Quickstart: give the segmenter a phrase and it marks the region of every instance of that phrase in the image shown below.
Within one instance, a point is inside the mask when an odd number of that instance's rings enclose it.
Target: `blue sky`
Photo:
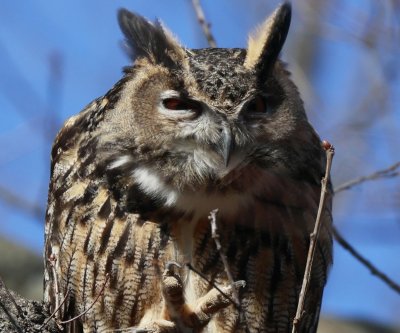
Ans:
[[[121,76],[121,68],[129,63],[121,48],[122,37],[116,21],[116,10],[122,6],[135,11],[151,19],[160,18],[185,46],[197,48],[207,46],[189,1],[179,0],[168,1],[142,0],[131,1],[113,0],[57,1],[37,0],[33,1],[2,1],[0,6],[0,186],[45,209],[49,172],[51,139],[64,120],[79,111],[92,100],[105,93]],[[400,51],[391,44],[370,52],[352,37],[362,31],[359,17],[379,15],[379,11],[367,0],[353,1],[336,1],[335,10],[324,11],[325,27],[318,36],[310,34],[310,38],[317,38],[317,59],[306,84],[291,61],[294,44],[314,9],[295,4],[294,16],[287,46],[283,53],[304,96],[308,96],[307,83],[312,92],[310,98],[305,100],[310,119],[322,137],[334,143],[337,149],[332,176],[335,184],[386,166],[400,159],[398,148],[400,143],[399,82],[393,67],[399,68],[398,57]],[[335,205],[335,223],[352,244],[395,280],[400,281],[400,239],[399,180],[390,179],[362,185],[346,193],[338,194]],[[323,310],[324,314],[334,316],[357,317],[400,325],[400,298],[337,245],[335,249],[335,261],[326,290]],[[219,47],[245,47],[248,32],[263,20],[279,2],[273,1],[208,0],[203,3]],[[40,254],[43,246],[43,222],[0,201],[0,233],[23,244]],[[385,107],[373,98],[359,113],[353,100],[369,94],[375,81],[378,88],[382,79],[388,86],[384,97]],[[392,16],[385,11],[383,22],[390,21]],[[51,69],[52,65],[59,69],[59,73]]]

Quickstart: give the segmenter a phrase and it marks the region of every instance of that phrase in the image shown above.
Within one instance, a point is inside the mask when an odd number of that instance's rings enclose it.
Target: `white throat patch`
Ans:
[[[139,186],[147,195],[162,200],[165,206],[170,207],[174,207],[185,212],[193,212],[198,217],[203,216],[207,216],[211,210],[218,208],[220,211],[229,215],[234,214],[248,204],[249,196],[244,193],[233,192],[226,194],[213,193],[209,194],[202,191],[195,192],[191,191],[179,191],[166,183],[158,173],[150,168],[142,166],[135,169],[132,174]]]
[[[147,167],[137,167],[133,172],[133,176],[136,181],[144,192],[151,197],[164,200],[166,206],[172,206],[177,202],[178,192],[171,187],[167,185],[159,175],[154,171]]]

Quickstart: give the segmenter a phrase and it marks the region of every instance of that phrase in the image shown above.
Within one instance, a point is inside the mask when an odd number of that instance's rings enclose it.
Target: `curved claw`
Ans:
[[[180,269],[182,266],[178,263],[175,261],[168,261],[165,265],[165,271],[171,272],[173,267],[176,267]]]
[[[235,281],[233,284],[236,289],[244,288],[246,285],[246,281],[244,280],[237,280],[239,281]],[[233,286],[228,286],[227,289],[228,292],[232,287]]]

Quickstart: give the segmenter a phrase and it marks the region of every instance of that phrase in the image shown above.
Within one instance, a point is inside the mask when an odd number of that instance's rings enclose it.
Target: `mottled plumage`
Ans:
[[[251,38],[247,49],[185,49],[158,24],[152,25],[143,18],[124,10],[120,11],[119,20],[135,63],[125,70],[124,77],[104,96],[94,101],[81,112],[67,121],[55,140],[52,152],[52,163],[46,224],[46,244],[45,299],[54,310],[69,290],[66,301],[61,307],[59,319],[66,320],[80,314],[93,305],[87,313],[66,325],[68,332],[108,332],[124,328],[146,329],[152,332],[290,332],[303,276],[310,234],[314,225],[325,162],[320,140],[307,120],[301,99],[284,66],[277,58],[284,42],[290,21],[290,6],[286,4],[279,8]],[[329,194],[316,254],[300,333],[316,332],[322,295],[331,259],[331,198]],[[218,221],[220,239],[235,281],[246,281],[237,283],[243,315],[205,280],[184,265],[188,262],[227,293],[232,293],[211,233],[208,215],[215,208],[219,208]]]

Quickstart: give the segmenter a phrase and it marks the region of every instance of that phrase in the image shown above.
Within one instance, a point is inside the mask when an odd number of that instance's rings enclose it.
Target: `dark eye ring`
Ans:
[[[173,97],[171,98],[167,98],[162,101],[164,107],[169,110],[178,111],[188,111],[199,112],[201,108],[199,104],[193,101],[190,101],[179,98]]]
[[[256,96],[254,99],[247,103],[246,108],[246,112],[252,114],[262,114],[267,113],[269,112],[269,108],[267,104],[267,102],[265,98],[261,96]]]

